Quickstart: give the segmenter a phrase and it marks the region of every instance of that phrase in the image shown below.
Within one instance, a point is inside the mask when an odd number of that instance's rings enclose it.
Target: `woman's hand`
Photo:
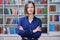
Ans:
[[[20,25],[19,30],[24,30],[22,26],[21,27]]]
[[[40,33],[42,31],[40,27],[38,26],[37,28],[33,30],[34,33],[39,31]]]

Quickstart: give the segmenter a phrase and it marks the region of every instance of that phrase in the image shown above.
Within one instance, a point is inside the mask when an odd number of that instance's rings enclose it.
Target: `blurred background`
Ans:
[[[0,40],[21,40],[21,38],[18,34],[17,36],[16,30],[18,19],[25,16],[24,12],[24,8],[25,4],[29,1],[33,1],[35,4],[35,8],[36,12],[35,10],[35,16],[39,18],[40,20],[41,18],[42,24],[42,34],[40,38],[38,39],[41,40],[60,40],[60,0],[0,0]]]

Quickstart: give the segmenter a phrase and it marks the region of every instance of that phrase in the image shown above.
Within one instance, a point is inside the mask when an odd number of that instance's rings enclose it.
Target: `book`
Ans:
[[[42,24],[47,24],[47,18],[41,18]]]
[[[10,29],[10,34],[16,34],[16,28],[12,27],[8,28]]]
[[[37,14],[40,14],[41,13],[41,9],[39,8],[37,8]]]
[[[60,2],[60,0],[52,0],[52,2]]]
[[[8,30],[6,29],[9,28],[5,26],[3,29],[4,29],[4,34],[8,34]]]
[[[56,15],[54,15],[54,22],[56,22]]]
[[[41,2],[41,0],[34,0],[35,5],[36,4],[40,4]]]
[[[12,9],[12,14],[14,15],[18,15],[18,10],[16,9]]]
[[[52,23],[52,15],[50,15],[50,20]]]
[[[24,0],[21,0],[21,4],[23,5],[24,3],[25,5]]]
[[[0,0],[0,4],[3,4],[3,0]]]
[[[10,4],[10,0],[6,0],[6,4]]]
[[[3,18],[0,18],[0,24],[3,24]]]
[[[19,9],[18,13],[19,11],[18,15],[24,15],[24,7],[19,8]]]
[[[50,7],[49,5],[49,11],[51,12],[55,12],[56,10],[56,6],[55,5],[51,5]]]
[[[10,4],[15,4],[15,0],[10,0],[10,2],[9,0]],[[17,1],[18,1],[19,0],[17,0]]]
[[[18,20],[18,18],[7,18],[6,20],[6,24],[17,24]]]
[[[0,34],[2,34],[3,30],[2,26],[1,28],[0,26]]]
[[[24,4],[25,4],[30,0],[24,0]]]
[[[50,23],[49,25],[49,29],[52,33],[53,32],[55,31],[55,27],[54,23]]]
[[[41,0],[41,4],[47,4],[47,0]]]
[[[54,22],[57,22],[55,21],[59,22],[59,15],[54,15]]]
[[[14,18],[12,24],[17,24],[18,22],[18,18]]]
[[[9,14],[8,8],[4,8],[4,14]]]
[[[43,13],[46,14],[47,14],[47,8],[43,8]]]
[[[58,3],[56,6],[56,12],[60,12],[60,5]]]
[[[44,25],[44,27],[42,27],[42,33],[47,33],[47,25]]]
[[[9,18],[6,19],[6,24],[10,24],[11,19]]]
[[[3,8],[0,8],[0,14],[3,14]]]
[[[19,1],[21,0],[15,0],[15,4],[19,4]]]
[[[10,9],[11,15],[13,13],[11,7]]]
[[[60,22],[59,21],[59,15],[56,15],[56,21]]]
[[[49,1],[52,2],[52,0]]]
[[[55,25],[55,31],[59,31],[59,25]]]
[[[21,6],[21,0],[18,0],[18,2]],[[15,1],[15,3],[16,3],[16,2]]]
[[[60,30],[60,24],[59,26],[59,32]]]

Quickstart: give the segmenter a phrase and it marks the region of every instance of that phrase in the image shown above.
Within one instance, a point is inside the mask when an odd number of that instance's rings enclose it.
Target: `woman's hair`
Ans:
[[[35,5],[33,1],[28,1],[28,3],[26,3],[24,11],[25,14],[28,14],[27,9],[29,4],[32,3],[34,7],[34,11],[33,14],[35,14]]]

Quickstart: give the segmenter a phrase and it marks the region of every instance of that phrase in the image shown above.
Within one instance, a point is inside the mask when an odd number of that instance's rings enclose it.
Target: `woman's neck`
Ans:
[[[28,15],[28,19],[33,19],[34,17],[34,15]]]

